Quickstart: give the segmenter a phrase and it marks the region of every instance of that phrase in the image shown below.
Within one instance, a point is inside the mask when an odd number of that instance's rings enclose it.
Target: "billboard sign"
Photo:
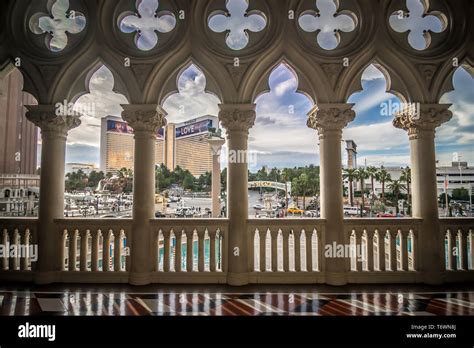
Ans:
[[[178,127],[176,127],[176,138],[200,134],[202,133],[206,133],[210,130],[208,129],[213,127],[213,123],[211,119],[208,119],[200,121],[194,123],[188,124]]]
[[[132,127],[130,126],[125,122],[118,121],[112,120],[107,120],[107,132],[112,132],[124,134],[133,134],[134,132]],[[162,139],[164,138],[164,128],[160,128],[157,132],[157,138]]]

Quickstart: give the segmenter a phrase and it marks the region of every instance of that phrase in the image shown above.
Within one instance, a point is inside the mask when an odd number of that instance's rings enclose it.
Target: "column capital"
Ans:
[[[217,137],[212,137],[208,139],[208,142],[210,146],[211,152],[213,156],[218,156],[220,155],[222,146],[225,144],[225,140],[223,138]]]
[[[430,132],[434,133],[435,129],[452,118],[452,112],[448,109],[452,104],[417,104],[416,107],[412,107],[406,108],[395,116],[392,124],[396,127],[407,131],[410,138],[416,139],[423,132]]]
[[[341,103],[339,104],[323,104],[315,105],[308,113],[307,127],[315,129],[322,135],[326,131],[342,131],[342,129],[346,127],[349,122],[353,121],[355,117],[355,113],[352,109],[354,104]]]
[[[79,126],[81,123],[80,118],[80,114],[74,112],[66,114],[65,115],[60,113],[55,105],[25,105],[28,111],[26,113],[26,118],[40,128],[42,133],[50,133],[63,136],[67,136],[68,131]]]
[[[167,124],[166,118],[167,114],[161,106],[154,104],[121,104],[123,109],[122,114],[122,118],[133,128],[135,132],[148,132],[155,133],[161,128]]]
[[[253,127],[256,117],[256,104],[219,104],[219,120],[227,131],[241,131],[248,132],[249,129]]]

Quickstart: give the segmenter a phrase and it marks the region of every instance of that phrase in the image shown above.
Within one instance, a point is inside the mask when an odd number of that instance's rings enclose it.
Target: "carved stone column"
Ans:
[[[339,244],[345,244],[344,234],[342,172],[341,143],[342,137],[342,129],[355,118],[355,112],[352,110],[353,104],[320,104],[312,109],[308,114],[308,119],[307,123],[308,127],[318,130],[320,145],[320,186],[321,218],[326,219],[325,232],[325,244],[331,244],[335,242]],[[325,259],[325,265],[326,283],[333,285],[343,285],[347,283],[346,274],[346,263],[344,259],[340,258]]]
[[[212,157],[212,187],[211,191],[212,201],[212,217],[217,219],[220,215],[221,207],[220,201],[221,187],[221,170],[220,163],[221,147],[225,144],[225,140],[221,138],[217,137],[213,137],[208,140],[211,149]]]
[[[421,253],[421,259],[420,270],[423,274],[424,282],[430,284],[437,284],[443,282],[442,275],[444,267],[444,255],[442,239],[440,234],[437,193],[435,146],[435,129],[452,118],[452,113],[448,109],[451,104],[422,104],[417,110],[410,109],[398,114],[393,121],[395,127],[403,129],[408,132],[410,143],[412,187],[412,195],[413,217],[423,219],[421,229],[420,242],[417,251]]]
[[[41,284],[54,282],[54,272],[61,270],[62,261],[60,255],[60,238],[54,224],[54,219],[63,217],[64,211],[65,167],[65,150],[68,131],[80,125],[79,114],[65,115],[57,115],[57,108],[53,105],[27,105],[26,118],[41,129],[42,146],[41,151],[41,165],[39,211],[37,231],[38,253],[38,260],[34,277],[35,282]]]
[[[150,225],[150,220],[155,217],[155,148],[157,131],[166,124],[166,112],[159,106],[155,104],[136,104],[130,105],[126,104],[121,106],[123,107],[122,117],[134,130],[134,137],[135,141],[134,156],[133,201],[133,220],[132,231],[131,258],[131,267],[129,280],[130,284],[137,285],[142,285],[150,283],[150,276],[154,266],[152,260],[153,246]]]
[[[248,284],[248,264],[247,259],[248,255],[247,230],[248,208],[248,138],[249,130],[254,124],[256,116],[255,110],[256,104],[220,104],[219,120],[227,131],[227,135],[229,151],[228,156],[227,203],[227,214],[229,221],[228,245],[229,247],[227,255],[228,261],[227,283],[231,285],[243,285]]]

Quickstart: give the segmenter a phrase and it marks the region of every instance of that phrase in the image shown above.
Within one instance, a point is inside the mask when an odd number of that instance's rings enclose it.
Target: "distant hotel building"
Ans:
[[[214,116],[204,116],[189,121],[178,124],[170,123],[157,132],[155,164],[165,164],[171,171],[178,166],[191,172],[194,176],[198,176],[212,170],[212,156],[209,145],[205,138],[210,128],[218,128],[218,119]],[[133,130],[128,124],[118,117],[109,116],[101,120],[101,170],[105,172],[116,172],[122,168],[133,169],[134,144],[133,137]]]
[[[65,170],[65,174],[69,173],[76,172],[80,170],[87,175],[88,175],[93,171],[99,171],[99,167],[98,169],[95,164],[83,163],[66,163]]]
[[[33,105],[37,104],[36,100],[29,94],[22,92],[23,84],[22,76],[19,70],[13,69],[7,76],[0,80],[0,173],[9,174],[36,174],[37,164],[37,153],[38,131],[37,127],[26,119],[24,105]]]
[[[35,174],[37,167],[37,153],[38,131],[37,127],[26,119],[24,105],[37,105],[35,98],[29,94],[23,92],[23,79],[19,69],[12,68],[0,82],[0,215],[16,215],[21,216],[34,214],[35,201],[38,197],[40,176]]]

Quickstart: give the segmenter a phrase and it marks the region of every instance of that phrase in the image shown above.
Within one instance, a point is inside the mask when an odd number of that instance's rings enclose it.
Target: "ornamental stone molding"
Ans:
[[[239,131],[248,132],[250,128],[254,127],[256,116],[256,104],[219,104],[219,120],[224,128],[229,132],[235,131]]]
[[[122,117],[134,130],[134,132],[147,132],[154,134],[161,128],[167,124],[166,117],[167,113],[159,106],[155,104],[125,104],[121,105],[124,110],[122,112]]]
[[[340,131],[347,126],[347,124],[355,119],[355,112],[351,109],[355,104],[321,104],[314,107],[308,114],[307,126],[318,131],[321,137],[326,131]]]
[[[97,65],[105,64],[113,74],[117,91],[126,96],[130,104],[161,104],[168,96],[176,91],[176,76],[192,63],[205,73],[208,90],[219,98],[222,104],[255,103],[256,98],[268,89],[268,75],[283,62],[292,67],[298,78],[300,91],[320,104],[345,103],[352,94],[361,90],[361,73],[368,65],[377,63],[388,72],[391,90],[405,100],[431,104],[437,103],[444,94],[452,89],[451,79],[457,68],[466,64],[472,66],[474,47],[474,22],[470,19],[474,13],[474,0],[418,0],[418,8],[408,8],[405,0],[260,0],[240,1],[242,11],[234,14],[247,18],[253,15],[265,16],[265,26],[259,31],[252,31],[247,28],[228,28],[226,0],[154,0],[138,2],[134,0],[74,0],[1,0],[0,5],[0,69],[11,63],[20,69],[24,78],[24,91],[32,94],[42,106],[51,104],[58,100],[75,100],[81,95],[88,92],[85,82]],[[443,17],[443,30],[438,33],[430,32],[429,45],[421,51],[411,47],[407,39],[408,31],[395,31],[391,24],[397,14],[404,14],[399,21],[405,22],[405,15],[422,20],[424,15]],[[332,49],[323,49],[317,39],[323,19],[337,30],[326,32],[327,38],[337,38]],[[225,43],[233,30],[243,35],[243,49],[234,50]],[[221,19],[224,32],[215,32],[208,27],[211,19]],[[54,18],[63,19],[58,23],[44,19],[46,14],[52,14],[54,4]],[[300,24],[305,18],[310,19],[310,31],[305,31]],[[341,25],[337,18],[354,22],[352,26]],[[146,18],[137,15],[146,14]]]
[[[423,104],[413,108],[408,108],[404,111],[401,112],[396,115],[393,121],[393,125],[408,132],[410,139],[415,139],[422,133],[426,133],[426,132],[434,134],[435,129],[452,118],[452,112],[448,109],[452,104]]]
[[[78,127],[81,123],[80,118],[80,114],[73,112],[66,114],[62,114],[58,111],[58,107],[55,105],[26,105],[27,110],[26,115],[27,119],[41,129],[42,134],[51,133],[66,137],[69,130]]]

